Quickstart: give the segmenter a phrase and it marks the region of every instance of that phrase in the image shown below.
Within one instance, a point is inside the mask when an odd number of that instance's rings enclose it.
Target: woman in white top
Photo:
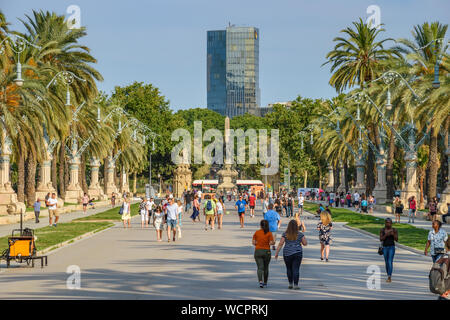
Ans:
[[[141,217],[141,228],[148,227],[148,223],[149,219],[148,212],[146,209],[146,203],[144,199],[145,198],[141,198],[141,202],[139,205],[139,209]]]
[[[221,197],[219,197],[219,199],[216,204],[217,208],[217,214],[218,228],[221,229],[222,229],[223,215],[225,210],[225,206]]]
[[[124,228],[127,228],[127,224],[128,224],[128,228],[131,228],[131,213],[130,202],[129,198],[125,198],[123,204],[122,203],[123,209],[122,219]]]
[[[165,221],[164,220],[165,215],[164,214],[161,206],[159,205],[156,209],[154,214],[153,215],[153,224],[156,230],[157,240],[159,242],[163,241],[162,240],[162,235]]]

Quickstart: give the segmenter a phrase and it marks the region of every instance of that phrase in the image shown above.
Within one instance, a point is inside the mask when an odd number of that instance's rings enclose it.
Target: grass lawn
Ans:
[[[340,222],[348,222],[348,226],[358,228],[369,232],[378,236],[381,228],[384,227],[384,220],[370,215],[371,214],[364,214],[356,213],[350,210],[342,208],[331,208],[333,221]],[[425,249],[428,233],[428,231],[424,229],[415,227],[411,225],[394,223],[393,226],[398,230],[399,238],[399,243],[407,246],[421,250]],[[316,212],[318,208],[318,204],[308,203],[305,202],[304,209],[310,212]]]
[[[71,222],[69,223],[59,223],[56,228],[48,226],[41,228],[35,229],[35,235],[37,238],[36,242],[36,246],[38,250],[42,250],[53,246],[76,237],[95,230],[99,231],[104,229],[113,225],[113,223],[109,222],[101,222],[79,223],[75,223]],[[7,237],[0,237],[0,255],[8,246]]]
[[[100,213],[81,218],[73,220],[74,221],[82,222],[94,220],[106,220],[117,221],[121,221],[121,215],[119,215],[120,206],[116,206],[116,207]],[[139,203],[136,203],[131,205],[131,215],[134,216],[138,214],[139,214]]]

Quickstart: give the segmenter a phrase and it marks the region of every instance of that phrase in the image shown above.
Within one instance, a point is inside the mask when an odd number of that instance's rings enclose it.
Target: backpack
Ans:
[[[450,285],[450,279],[448,278],[447,267],[446,263],[433,263],[433,265],[429,273],[429,287],[431,292],[437,294],[443,294],[447,289]]]
[[[207,212],[208,211],[211,211],[212,209],[212,204],[211,200],[208,200],[206,207]]]

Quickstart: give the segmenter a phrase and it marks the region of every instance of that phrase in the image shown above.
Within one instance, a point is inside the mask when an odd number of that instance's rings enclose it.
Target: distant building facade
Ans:
[[[273,106],[279,104],[279,105],[283,105],[287,107],[290,107],[292,103],[290,102],[276,102],[274,103],[269,104],[265,107],[263,107],[259,108],[259,116],[263,117],[267,114],[273,111]]]
[[[207,107],[223,115],[231,117],[248,113],[259,115],[260,103],[259,72],[259,32],[258,28],[252,27],[241,27],[229,26],[225,30],[207,31]]]

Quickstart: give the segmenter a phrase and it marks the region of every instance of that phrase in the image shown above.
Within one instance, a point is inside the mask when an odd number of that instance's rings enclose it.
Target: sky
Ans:
[[[260,75],[261,105],[265,106],[270,103],[293,100],[299,95],[310,98],[330,98],[336,95],[335,89],[329,86],[330,70],[329,65],[323,66],[326,54],[334,48],[333,38],[340,36],[340,31],[361,18],[365,21],[371,14],[366,11],[371,4],[379,6],[381,23],[385,23],[383,37],[400,38],[410,38],[413,26],[428,21],[437,21],[448,24],[450,19],[450,0],[389,0],[383,1],[367,0],[270,0],[140,0],[115,1],[97,0],[0,0],[0,8],[15,30],[25,31],[19,19],[35,10],[51,11],[70,17],[67,9],[71,4],[80,7],[81,25],[87,27],[87,36],[81,41],[91,49],[91,53],[98,61],[96,67],[102,74],[105,80],[98,84],[99,89],[110,94],[116,86],[124,86],[137,81],[151,84],[159,88],[164,96],[168,99],[172,110],[206,107],[206,30],[225,29],[229,22],[238,26],[254,26],[260,29]]]

